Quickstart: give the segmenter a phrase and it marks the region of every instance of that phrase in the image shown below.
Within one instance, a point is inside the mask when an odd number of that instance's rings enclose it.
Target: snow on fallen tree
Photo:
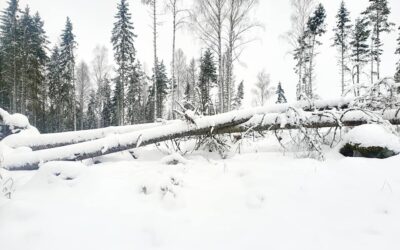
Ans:
[[[268,130],[299,129],[299,125],[297,121],[292,121],[286,114],[278,113],[269,113],[262,115],[244,110],[206,117],[195,118],[193,122],[187,121],[179,121],[159,127],[118,135],[112,135],[105,138],[77,144],[62,147],[36,151],[22,154],[10,154],[4,157],[3,167],[10,170],[30,170],[37,169],[40,163],[51,161],[78,161],[127,150],[159,142],[190,136],[244,132],[251,130],[259,131]],[[304,128],[318,128],[348,126],[357,126],[374,122],[380,123],[385,122],[398,125],[400,124],[400,114],[396,111],[387,111],[383,120],[379,114],[361,110],[348,110],[344,111],[314,112],[303,112],[304,122],[300,126]]]
[[[253,115],[243,111],[241,112],[236,111],[228,113],[196,119],[195,123],[184,121],[179,121],[159,127],[118,135],[111,135],[105,138],[72,145],[44,150],[29,152],[22,154],[8,154],[4,156],[3,167],[9,170],[30,170],[37,169],[40,163],[51,161],[63,161],[82,160],[99,156],[118,152],[167,140],[179,138],[187,136],[200,135],[211,133],[216,130],[226,127],[236,126],[249,120]]]
[[[39,150],[52,148],[75,144],[98,139],[106,137],[113,134],[121,134],[138,131],[146,129],[158,127],[164,125],[163,123],[150,123],[146,124],[142,124],[125,126],[103,128],[99,129],[76,131],[58,133],[40,134],[33,135],[22,133],[11,135],[5,138],[2,142],[9,147],[13,148],[24,147],[28,147],[35,151]]]
[[[4,144],[12,148],[25,147],[30,147],[33,151],[38,150],[54,148],[103,138],[112,134],[121,134],[128,133],[150,128],[162,126],[162,123],[150,123],[148,124],[114,127],[90,130],[47,134],[39,134],[35,135],[22,133],[13,135],[6,137],[3,141]],[[298,108],[307,111],[321,110],[342,109],[348,108],[352,100],[349,98],[337,98],[339,99],[308,101],[300,101],[290,104],[279,104],[249,109],[244,111],[250,114],[281,113],[286,111],[290,107]],[[178,121],[169,121],[168,124],[172,123]]]

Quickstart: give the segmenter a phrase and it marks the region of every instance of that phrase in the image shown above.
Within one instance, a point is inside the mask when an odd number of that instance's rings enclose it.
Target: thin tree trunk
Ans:
[[[154,98],[154,121],[156,121],[158,117],[158,106],[157,101],[158,103],[157,92],[157,77],[158,67],[157,48],[157,9],[156,5],[157,1],[153,0],[153,32],[154,60],[154,74],[153,78]]]

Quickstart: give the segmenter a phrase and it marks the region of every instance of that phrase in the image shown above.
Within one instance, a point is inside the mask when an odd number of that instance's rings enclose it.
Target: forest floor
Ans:
[[[400,246],[400,156],[384,160],[345,158],[336,153],[337,149],[326,152],[326,162],[296,158],[291,154],[283,155],[275,144],[254,143],[243,153],[223,159],[211,153],[195,153],[185,156],[186,160],[183,164],[167,165],[164,153],[151,146],[135,151],[138,160],[132,160],[129,154],[121,153],[102,158],[102,163],[88,167],[80,163],[55,162],[46,164],[37,171],[27,172],[2,172],[16,181],[15,190],[10,201],[0,197],[0,250],[83,250],[180,249],[185,250],[236,249],[335,250],[339,249],[360,250],[378,249],[398,250]]]

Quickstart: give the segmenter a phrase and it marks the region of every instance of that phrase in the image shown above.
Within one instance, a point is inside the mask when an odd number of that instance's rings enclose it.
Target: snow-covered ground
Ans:
[[[236,155],[224,160],[212,154],[195,153],[182,159],[165,155],[153,147],[147,147],[134,152],[140,159],[132,160],[129,154],[118,154],[104,158],[102,163],[88,167],[80,163],[55,162],[47,164],[37,171],[29,172],[1,172],[7,176],[12,176],[16,182],[16,190],[11,200],[0,198],[0,250],[65,250],[198,249],[273,249],[320,250],[325,249],[374,250],[379,249],[400,250],[400,156],[384,160],[345,158],[332,151],[327,154],[327,160],[323,162],[307,159],[296,159],[291,154],[283,155],[275,145],[253,143],[246,153]],[[172,161],[182,161],[177,165],[166,165]]]

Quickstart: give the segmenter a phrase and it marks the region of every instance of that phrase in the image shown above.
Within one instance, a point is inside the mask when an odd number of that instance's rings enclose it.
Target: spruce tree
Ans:
[[[47,66],[47,83],[48,87],[47,88],[49,99],[49,109],[48,116],[49,122],[47,132],[57,132],[61,131],[63,122],[61,113],[64,102],[62,92],[64,86],[63,85],[61,77],[62,73],[62,69],[60,65],[60,53],[59,48],[56,44],[53,49],[49,62]]]
[[[71,21],[69,17],[67,17],[66,24],[61,36],[60,53],[59,59],[62,72],[61,76],[62,86],[61,90],[62,94],[59,101],[61,102],[64,108],[60,111],[65,118],[63,122],[63,129],[73,130],[77,130],[77,107],[76,102],[75,69],[75,50],[77,46],[73,32],[73,27]]]
[[[382,48],[383,46],[381,37],[382,33],[389,33],[393,24],[389,22],[388,18],[391,12],[387,0],[369,0],[370,4],[365,12],[363,12],[368,18],[372,27],[371,44],[370,52],[371,74],[371,82],[375,81],[374,80],[374,75],[376,74],[378,81],[380,78],[380,70],[381,56],[383,52]],[[376,62],[376,72],[374,66],[374,62]]]
[[[345,1],[342,1],[340,8],[336,16],[337,20],[336,26],[334,29],[335,34],[334,38],[334,42],[333,46],[337,47],[340,53],[339,63],[341,71],[341,91],[342,97],[345,93],[345,73],[350,70],[347,65],[347,59],[349,47],[349,41],[351,34],[352,25],[350,23],[350,14],[345,5]]]
[[[110,81],[106,78],[104,83],[103,84],[103,91],[102,96],[104,97],[104,101],[103,106],[101,112],[101,127],[107,127],[111,126],[112,118],[112,113],[113,105],[111,95],[112,91],[110,85]]]
[[[2,13],[0,20],[0,52],[2,55],[2,68],[3,72],[2,74],[3,80],[4,90],[11,93],[7,99],[8,105],[5,106],[6,110],[7,108],[13,113],[17,112],[17,99],[19,84],[19,73],[20,67],[19,63],[20,55],[20,32],[18,24],[19,6],[19,0],[8,0],[8,6]]]
[[[130,77],[126,101],[127,105],[127,121],[132,124],[140,123],[144,121],[143,113],[144,105],[144,99],[145,99],[143,95],[146,82],[146,76],[143,70],[140,62],[138,62],[135,67],[135,69]]]
[[[400,83],[400,58],[397,64],[396,72],[394,77],[395,81],[396,82]],[[400,55],[400,25],[399,28],[399,36],[397,40],[398,44],[398,46],[395,53],[398,55]]]
[[[286,98],[284,89],[283,89],[280,81],[279,83],[276,91],[277,97],[278,95],[276,103],[279,104],[283,103],[287,103],[287,99]]]
[[[129,11],[129,3],[125,0],[121,0],[117,7],[117,13],[115,16],[116,21],[113,28],[111,41],[113,45],[114,53],[114,57],[117,64],[117,76],[118,80],[116,83],[116,89],[117,90],[114,94],[115,112],[114,116],[116,120],[116,125],[123,125],[125,122],[125,88],[132,80],[132,76],[136,75],[134,66],[136,51],[134,45],[134,39],[136,36],[133,32],[134,28],[131,19],[131,14]]]
[[[235,98],[234,99],[233,107],[234,109],[238,109],[242,107],[242,103],[244,98],[244,83],[245,82],[241,81],[238,86]]]
[[[89,101],[86,113],[84,117],[85,123],[85,129],[93,129],[97,128],[97,122],[96,105],[96,94],[94,90],[93,90],[90,92]]]
[[[367,42],[370,35],[370,31],[368,28],[369,24],[367,20],[363,18],[362,19],[358,18],[356,21],[353,32],[352,39],[350,43],[352,52],[351,53],[351,58],[355,65],[355,72],[353,75],[353,83],[354,81],[354,77],[356,77],[354,92],[355,96],[360,96],[360,77],[362,68],[368,60],[368,56],[370,52],[370,50]]]
[[[210,92],[212,88],[216,86],[217,79],[216,68],[213,55],[210,49],[207,49],[204,54],[200,60],[200,72],[198,84],[198,87],[200,91],[200,99],[201,109],[202,113],[206,115],[210,115],[212,110],[211,108],[212,104],[211,99],[211,94]]]
[[[164,114],[164,107],[165,109],[164,103],[166,99],[168,93],[169,87],[169,80],[167,75],[166,68],[163,61],[161,61],[158,65],[157,69],[152,70],[157,75],[155,75],[157,91],[156,92],[157,113],[156,116],[158,118],[162,118]]]
[[[307,38],[309,67],[307,72],[308,76],[308,81],[306,89],[306,94],[308,98],[313,99],[313,79],[314,59],[316,55],[316,46],[322,44],[317,38],[322,36],[326,31],[325,27],[326,13],[325,9],[322,4],[319,4],[313,14],[309,19],[307,25],[307,32],[306,30]]]

